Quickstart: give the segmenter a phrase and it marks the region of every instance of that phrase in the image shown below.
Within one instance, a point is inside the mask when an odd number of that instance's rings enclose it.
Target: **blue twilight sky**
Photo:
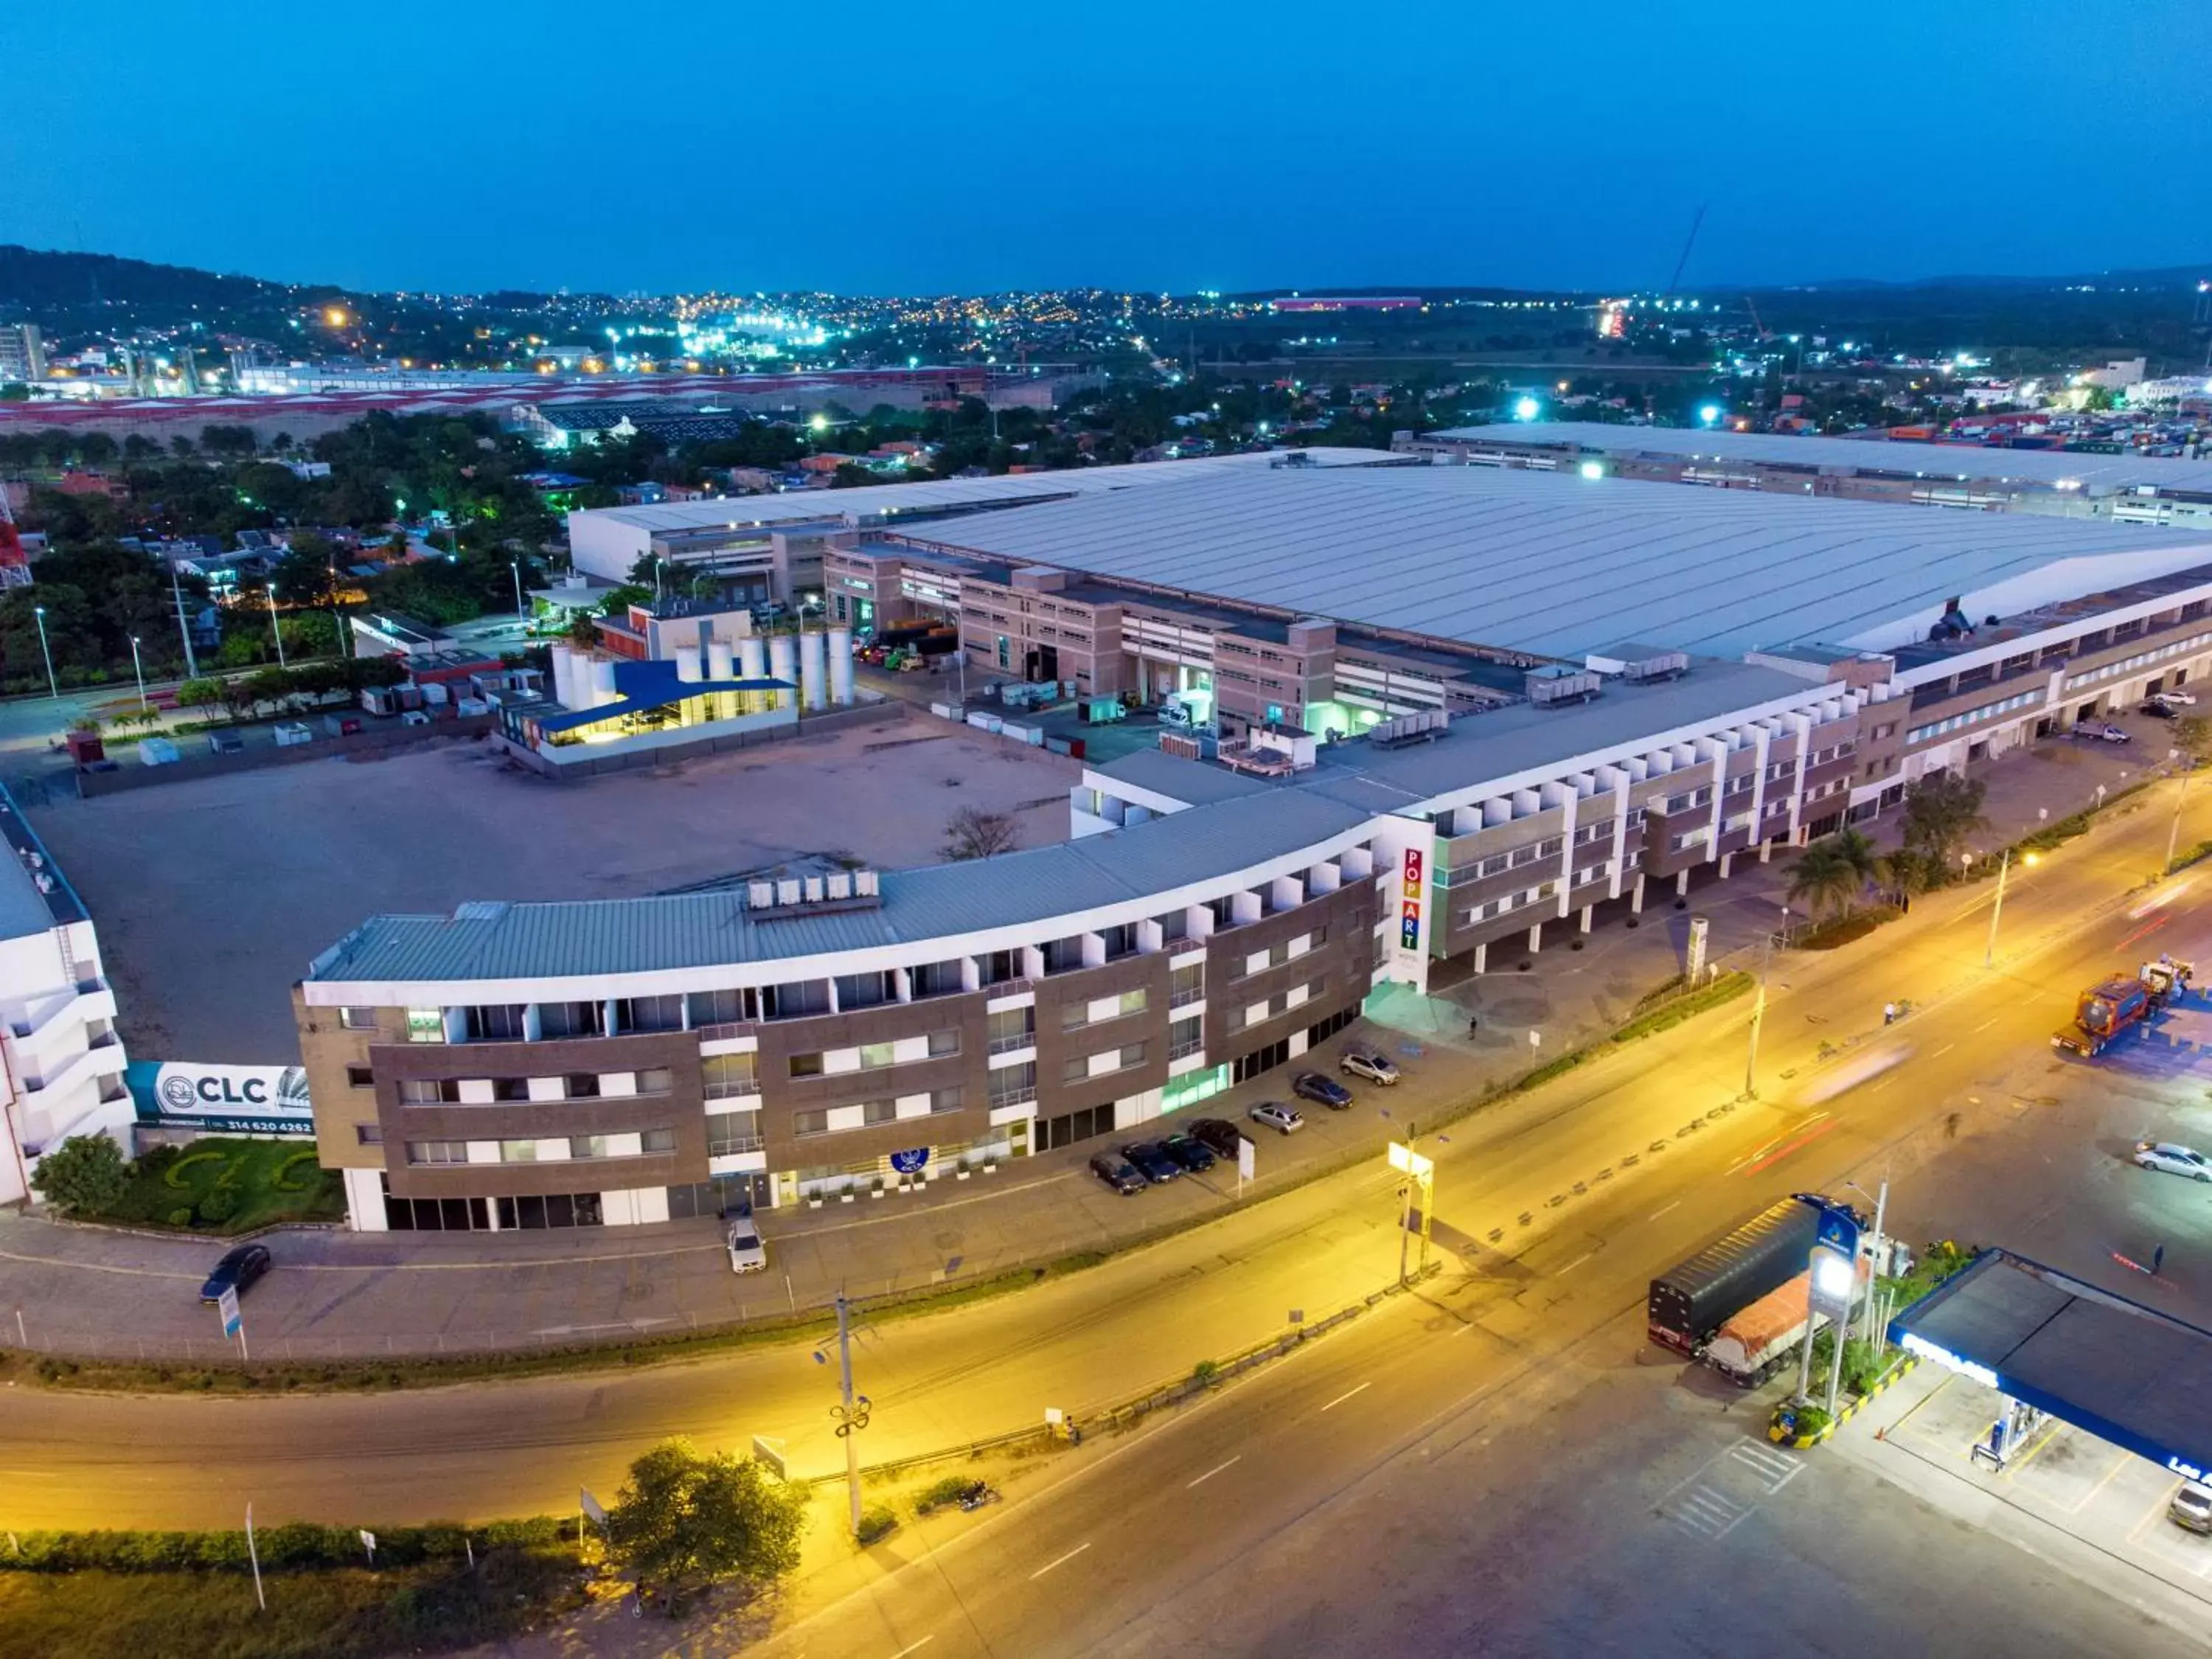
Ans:
[[[2212,264],[2212,175],[2201,148],[2212,99],[2212,0],[1650,0],[1650,3],[1072,3],[1054,0],[781,4],[651,0],[0,0],[0,240],[374,288],[802,289],[898,293],[1081,284],[1165,289],[1491,283],[1631,289],[1664,284],[1697,205],[1711,206],[1684,284]]]

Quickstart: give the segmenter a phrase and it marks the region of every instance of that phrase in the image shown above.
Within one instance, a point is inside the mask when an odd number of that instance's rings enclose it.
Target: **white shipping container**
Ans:
[[[984,712],[977,712],[968,714],[966,723],[972,726],[995,734],[1002,730],[1003,721],[1000,716]]]

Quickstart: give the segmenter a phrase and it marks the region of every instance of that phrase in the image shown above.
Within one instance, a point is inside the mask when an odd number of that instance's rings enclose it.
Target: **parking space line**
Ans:
[[[2088,1491],[2070,1507],[2068,1512],[2078,1514],[2125,1468],[2135,1460],[2135,1454],[2123,1450],[2118,1453],[2111,1468]]]
[[[1241,1461],[1241,1454],[1209,1470],[1187,1483],[1186,1490],[1195,1487]]]
[[[906,1659],[907,1656],[913,1654],[933,1640],[933,1632],[898,1650],[891,1656],[890,1659]]]
[[[1587,1252],[1554,1271],[1554,1277],[1562,1277],[1591,1259],[1595,1252]]]
[[[1372,1382],[1363,1382],[1354,1388],[1328,1402],[1320,1409],[1324,1413],[1370,1388]]]
[[[1087,1541],[1030,1575],[1030,1581],[1034,1582],[1086,1551],[1091,1545]]]

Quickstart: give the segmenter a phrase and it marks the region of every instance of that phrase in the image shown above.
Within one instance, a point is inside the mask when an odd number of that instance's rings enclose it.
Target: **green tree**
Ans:
[[[2192,769],[2204,762],[2208,756],[2212,756],[2212,720],[2203,716],[2188,715],[2175,720],[2172,727],[2172,744],[2180,750],[2188,767]]]
[[[120,1197],[129,1182],[123,1153],[116,1142],[105,1135],[72,1136],[42,1158],[32,1176],[32,1184],[42,1196],[71,1215],[99,1214],[109,1210]]]
[[[1932,867],[1948,876],[1967,837],[1990,827],[1981,811],[1986,789],[1982,781],[1940,770],[1914,781],[1907,790],[1901,823],[1901,839],[1905,848],[1923,856]]]
[[[1814,841],[1802,851],[1791,869],[1788,896],[1794,902],[1803,902],[1815,917],[1847,913],[1863,884],[1865,877],[1845,851],[1836,845],[1836,837],[1831,836]]]
[[[635,1461],[609,1518],[610,1553],[641,1585],[655,1585],[676,1593],[732,1577],[765,1584],[795,1568],[807,1509],[805,1492],[772,1478],[760,1463],[721,1452],[702,1454],[680,1437],[663,1442]]]

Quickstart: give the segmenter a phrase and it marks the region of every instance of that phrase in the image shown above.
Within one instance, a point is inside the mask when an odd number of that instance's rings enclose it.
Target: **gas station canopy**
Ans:
[[[1984,1252],[1972,1265],[1891,1321],[1891,1341],[2194,1480],[2212,1467],[2212,1333],[2002,1249]]]

